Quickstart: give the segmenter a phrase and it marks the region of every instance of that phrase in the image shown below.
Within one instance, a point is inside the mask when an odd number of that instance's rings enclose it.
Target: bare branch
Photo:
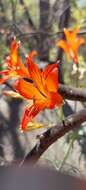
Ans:
[[[19,29],[17,25],[17,23],[15,27],[17,28],[17,29],[19,33],[19,34],[16,35],[17,37],[21,39],[25,37],[26,38],[27,37],[40,36],[38,35],[43,34],[47,35],[47,36],[52,38],[53,37],[57,37],[55,36],[59,37],[61,33],[62,34],[65,32],[63,30],[59,30],[59,31],[55,33],[51,32],[47,32],[42,30],[41,29],[35,32],[36,31],[32,32],[26,32],[28,33],[19,31]],[[86,30],[82,30],[84,31],[80,31],[79,33],[76,34],[79,35],[86,35]],[[15,25],[15,23],[11,24],[14,25]]]
[[[39,137],[39,143],[37,143],[34,147],[25,157],[22,163],[21,164],[21,165],[25,164],[29,162],[33,162],[31,163],[35,164],[43,153],[47,150],[50,145],[51,145],[57,140],[63,136],[68,132],[77,128],[79,128],[82,123],[86,121],[86,109],[84,109],[77,113],[71,115],[67,117],[64,121],[65,122],[60,123],[53,127],[49,129],[40,136]]]
[[[86,89],[81,88],[77,88],[66,85],[60,84],[59,87],[59,91],[62,96],[67,99],[71,100],[75,100],[83,102],[86,102]]]
[[[25,15],[28,21],[28,25],[29,23],[30,25],[34,31],[35,29],[36,31],[36,28],[29,13],[28,9],[24,1],[25,0],[19,0],[20,3],[23,7]]]

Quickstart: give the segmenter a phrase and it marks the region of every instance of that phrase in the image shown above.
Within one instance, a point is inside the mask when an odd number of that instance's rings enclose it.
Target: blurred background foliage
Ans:
[[[38,51],[38,56],[37,60],[39,65],[39,67],[43,68],[48,64],[55,62],[60,58],[61,63],[59,67],[59,78],[60,82],[70,85],[75,86],[76,84],[76,71],[73,65],[72,61],[66,59],[66,57],[62,50],[56,47],[56,40],[64,37],[62,32],[64,27],[72,28],[72,29],[80,27],[83,36],[86,40],[86,1],[84,0],[33,0],[0,0],[0,70],[4,70],[4,66],[5,58],[9,52],[9,47],[13,36],[16,35],[17,39],[21,41],[22,46],[21,51],[21,55],[24,61],[25,57],[25,54],[35,49]],[[74,112],[74,101],[67,101],[63,107],[63,111],[61,110],[56,110],[50,111],[46,110],[37,116],[36,121],[41,123],[32,124],[34,129],[34,125],[38,125],[38,128],[45,125],[47,127],[34,131],[35,130],[25,133],[21,133],[19,130],[19,124],[22,112],[24,109],[26,102],[12,98],[5,97],[3,94],[3,89],[9,89],[9,85],[13,85],[11,81],[9,81],[8,86],[5,84],[0,87],[0,164],[3,165],[10,163],[17,160],[22,160],[25,154],[30,151],[37,141],[36,135],[41,133],[45,130],[58,122],[58,121]],[[79,131],[69,133],[69,134],[62,138],[48,149],[41,159],[41,162],[52,167],[74,173],[74,175],[79,175],[86,174],[85,170],[86,168],[86,127],[84,124]],[[79,56],[79,86],[85,88],[86,86],[86,44],[80,48],[78,56]],[[78,101],[77,110],[79,110],[86,106],[86,105]]]

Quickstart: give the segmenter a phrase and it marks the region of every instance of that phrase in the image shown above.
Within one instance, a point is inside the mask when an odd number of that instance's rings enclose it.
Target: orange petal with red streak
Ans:
[[[57,92],[58,88],[58,65],[56,64],[51,64],[53,65],[48,65],[42,73],[43,82],[45,86],[46,86],[48,91],[51,92]]]
[[[37,99],[41,99],[42,97],[42,96],[38,90],[36,89],[38,88],[35,88],[34,84],[33,84],[29,82],[24,81],[26,80],[20,79],[16,81],[15,85],[15,89],[18,91],[20,95],[24,96],[24,98],[31,99],[35,99],[33,100]]]
[[[42,81],[41,75],[41,71],[38,66],[34,63],[33,58],[36,54],[36,52],[34,51],[28,55],[27,58],[28,69],[30,74],[30,76],[33,80],[37,87],[43,92],[44,91]]]
[[[32,120],[40,111],[41,110],[40,107],[33,105],[31,107],[27,107],[24,112],[22,119],[20,128],[22,129],[20,130],[26,131],[30,129],[28,127],[27,129],[27,124],[32,121]]]
[[[19,55],[18,52],[19,44],[17,43],[15,37],[11,44],[10,52],[10,56],[8,58],[10,59],[7,59],[7,63],[9,67],[10,65],[10,70],[11,68],[15,69],[15,71],[19,74],[17,75],[23,76],[27,76],[28,78],[29,74],[28,70],[22,62],[22,60],[21,60]]]

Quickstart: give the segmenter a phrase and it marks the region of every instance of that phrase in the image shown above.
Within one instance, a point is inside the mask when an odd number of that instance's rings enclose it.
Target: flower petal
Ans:
[[[10,56],[9,59],[6,60],[8,61],[8,64],[10,67],[15,66],[17,65],[17,58],[18,58],[18,48],[19,48],[19,45],[17,44],[17,42],[16,42],[16,38],[14,37],[14,39],[12,40],[12,42],[11,42],[11,46],[10,46]],[[8,57],[7,58],[8,58]]]
[[[63,49],[67,54],[68,52],[68,48],[67,44],[65,40],[61,40],[57,42],[57,45]]]
[[[41,71],[37,65],[35,64],[33,60],[34,56],[36,56],[37,52],[35,51],[34,51],[28,55],[27,58],[28,69],[30,74],[30,76],[34,82],[36,86],[36,88],[37,86],[39,90],[40,88],[40,91],[44,92],[44,90],[42,82]]]
[[[57,92],[58,88],[58,65],[56,64],[51,64],[53,65],[48,65],[42,73],[42,77],[43,83],[49,92]]]
[[[63,101],[63,99],[61,95],[57,92],[51,92],[50,95],[50,101],[49,103],[49,98],[46,104],[46,108],[52,109],[55,108],[55,105],[60,106],[62,105]]]
[[[12,70],[8,70],[0,71],[0,74],[2,78],[0,78],[0,84],[1,84],[5,82],[11,78],[14,77],[20,77],[20,75],[18,75],[18,73],[14,70],[10,69]]]
[[[30,107],[28,107],[26,108],[22,118],[21,125],[21,130],[26,131],[30,129],[28,127],[27,129],[27,124],[32,121],[32,120],[38,113],[46,108],[52,109],[56,106],[54,105],[61,106],[63,102],[63,100],[60,94],[56,93],[52,93],[50,98],[49,99],[45,99],[45,101],[43,101],[37,102]]]
[[[30,77],[29,71],[28,70],[22,62],[19,56],[17,58],[17,62],[16,71],[19,76],[26,77]]]
[[[76,39],[75,43],[76,41],[75,46],[76,51],[78,51],[78,49],[81,45],[85,43],[85,39],[81,37],[80,38],[76,38]]]
[[[40,107],[36,105],[32,105],[31,107],[27,107],[24,112],[21,123],[20,129],[24,131],[30,130],[29,129],[28,127],[27,129],[27,124],[32,121],[33,118],[41,111],[41,107]]]
[[[69,30],[65,28],[64,27],[64,31],[67,42],[71,43],[69,44],[74,43],[74,42],[77,37],[78,32],[79,34],[80,29],[78,28],[72,31],[73,30]]]
[[[15,88],[19,93],[21,95],[25,98],[28,99],[34,99],[35,101],[35,99],[39,100],[43,98],[43,97],[37,89],[38,88],[35,88],[34,84],[33,84],[29,82],[24,81],[26,80],[20,79],[18,80],[17,80],[15,84]]]
[[[53,96],[54,97],[55,96],[56,100],[55,104],[58,106],[61,106],[63,104],[63,100],[62,96],[58,93],[57,94]]]
[[[13,69],[16,71],[16,75],[19,74],[17,75],[23,76],[27,76],[28,78],[29,74],[28,69],[26,68],[22,62],[22,60],[21,60],[19,55],[18,52],[19,47],[19,43],[16,42],[16,38],[14,38],[11,44],[10,50],[10,54],[11,55],[7,56],[6,62],[10,70]]]

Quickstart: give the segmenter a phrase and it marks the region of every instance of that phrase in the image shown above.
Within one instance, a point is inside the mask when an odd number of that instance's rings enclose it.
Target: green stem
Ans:
[[[76,86],[78,89],[79,85],[79,62],[77,63],[77,67],[76,80]],[[76,113],[77,110],[77,101],[75,101],[75,108],[74,109]]]
[[[60,109],[60,113],[58,113],[58,109],[56,107],[55,111],[57,115],[58,117],[59,115],[60,120],[63,121],[65,119],[64,114],[63,105]]]

